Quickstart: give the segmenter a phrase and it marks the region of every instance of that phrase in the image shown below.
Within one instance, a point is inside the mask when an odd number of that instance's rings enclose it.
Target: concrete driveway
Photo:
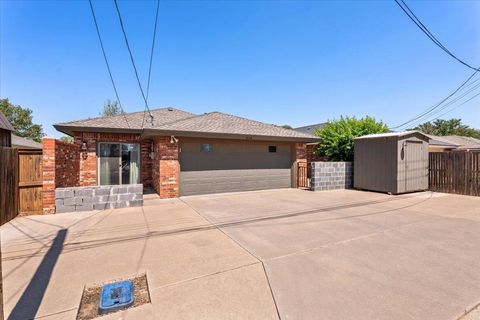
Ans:
[[[83,214],[79,213],[19,218],[1,227],[5,312],[13,319],[37,318],[46,319],[74,319],[84,285],[124,278],[143,272],[147,273],[152,303],[105,317],[109,319],[262,319],[380,319],[459,319],[468,311],[464,319],[477,319],[480,314],[476,308],[480,300],[480,198],[430,193],[422,193],[398,196],[356,191],[311,192],[291,189],[189,197],[172,200],[149,200],[144,207]]]

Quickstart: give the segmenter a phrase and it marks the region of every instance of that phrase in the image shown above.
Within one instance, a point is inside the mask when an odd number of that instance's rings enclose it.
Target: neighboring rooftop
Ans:
[[[324,122],[326,123],[322,123],[314,124],[310,125],[296,128],[294,128],[294,130],[302,133],[313,135],[315,135],[315,132],[319,129],[321,129],[328,123]]]
[[[446,136],[441,136],[427,135],[430,139],[430,144],[433,145],[452,146],[458,150],[480,150],[480,139],[470,137],[454,135]]]
[[[14,129],[13,127],[8,120],[5,115],[1,112],[0,113],[0,129],[2,129],[10,131],[14,131]]]
[[[54,125],[56,129],[67,134],[72,135],[76,131],[122,132],[142,132],[149,135],[160,134],[173,134],[181,136],[223,136],[234,137],[239,135],[244,136],[249,136],[253,138],[282,138],[286,140],[305,141],[317,141],[318,137],[305,133],[232,115],[219,112],[214,112],[198,115],[172,108],[152,109],[152,113],[154,117],[153,125],[150,123],[145,123],[142,131],[142,124],[144,112],[138,112],[108,117],[101,117],[77,121],[62,123]],[[130,125],[130,127],[127,126],[127,120]],[[148,120],[148,112],[146,119]]]
[[[11,141],[12,147],[22,149],[42,149],[43,147],[42,143],[37,142],[30,139],[29,139],[15,135],[16,134],[11,134]]]

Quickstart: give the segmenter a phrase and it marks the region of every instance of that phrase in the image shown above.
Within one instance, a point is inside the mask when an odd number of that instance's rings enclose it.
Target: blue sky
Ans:
[[[426,38],[392,1],[162,1],[160,5],[159,21],[149,100],[151,107],[172,106],[196,113],[220,111],[270,123],[300,126],[324,121],[344,115],[357,116],[371,115],[393,126],[409,119],[445,97],[473,72],[453,60]],[[87,1],[17,1],[1,0],[0,9],[0,97],[34,110],[34,120],[43,124],[48,136],[61,136],[51,125],[59,122],[97,116],[105,100],[115,98],[103,59]],[[471,64],[480,66],[480,1],[407,1],[414,12],[449,49]],[[122,36],[113,1],[93,0],[109,59],[124,109],[129,112],[143,110],[143,104]],[[119,1],[127,31],[142,81],[146,83],[156,1]],[[480,128],[480,96],[444,117],[460,117],[469,125]]]

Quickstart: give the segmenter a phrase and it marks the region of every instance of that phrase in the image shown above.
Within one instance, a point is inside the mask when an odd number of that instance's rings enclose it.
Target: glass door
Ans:
[[[121,147],[121,184],[135,184],[139,183],[139,144],[122,144]]]
[[[139,172],[140,156],[138,144],[105,143],[99,143],[99,166],[98,164],[99,171],[99,185],[135,184],[140,182]]]

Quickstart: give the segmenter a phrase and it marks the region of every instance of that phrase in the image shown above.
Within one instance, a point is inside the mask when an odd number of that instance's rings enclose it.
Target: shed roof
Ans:
[[[392,132],[391,132],[376,134],[371,134],[355,138],[354,140],[361,139],[374,139],[379,138],[398,137],[403,137],[405,136],[417,134],[425,137],[425,138],[429,139],[429,137],[421,132],[413,130],[413,131]]]
[[[148,133],[149,135],[160,134],[171,134],[187,136],[215,136],[222,137],[248,136],[253,138],[274,139],[311,142],[309,141],[317,141],[318,137],[297,131],[236,116],[219,112],[214,112],[197,115],[177,109],[169,108],[152,110],[154,121],[153,125],[147,123],[142,131],[142,126],[143,112],[139,112],[111,117],[105,117],[62,123],[54,125],[56,129],[65,133],[72,135],[74,131],[134,131]],[[124,116],[127,117],[130,127],[127,126]]]
[[[14,131],[14,129],[13,127],[8,120],[4,114],[0,111],[0,129],[4,129],[10,131]]]

